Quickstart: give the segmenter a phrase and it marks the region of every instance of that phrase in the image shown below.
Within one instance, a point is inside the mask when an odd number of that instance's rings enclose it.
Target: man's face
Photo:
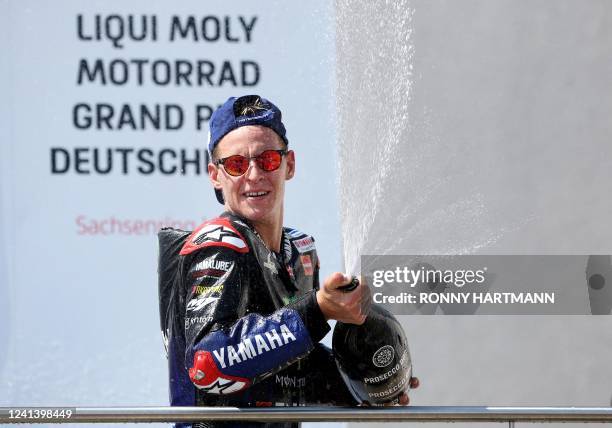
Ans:
[[[250,161],[249,169],[241,176],[234,177],[227,173],[222,165],[209,164],[208,168],[209,176],[214,187],[222,190],[225,201],[225,208],[255,223],[266,222],[282,221],[285,181],[293,177],[295,165],[294,153],[290,151],[283,158],[280,166],[277,170],[268,172],[261,170],[254,160]],[[261,126],[243,126],[232,131],[223,137],[216,147],[215,158],[220,159],[235,155],[241,155],[247,157],[257,156],[266,150],[276,150],[285,148],[283,141],[272,129]],[[261,196],[254,195],[263,192]]]

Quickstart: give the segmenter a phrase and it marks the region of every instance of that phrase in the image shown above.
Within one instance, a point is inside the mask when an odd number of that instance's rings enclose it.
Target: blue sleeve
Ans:
[[[186,344],[185,363],[191,380],[196,387],[210,394],[229,394],[244,390],[254,383],[286,367],[309,353],[317,342],[330,330],[318,306],[314,290],[290,305],[282,308],[267,316],[253,313],[240,317],[244,284],[239,257],[229,249],[215,248],[199,252],[191,264],[185,283],[188,287],[186,297],[185,328]]]

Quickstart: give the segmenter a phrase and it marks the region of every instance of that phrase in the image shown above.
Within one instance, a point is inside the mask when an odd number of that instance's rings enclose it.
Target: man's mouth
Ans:
[[[268,191],[259,191],[255,192],[245,192],[243,195],[248,198],[259,198],[267,196],[270,192]]]

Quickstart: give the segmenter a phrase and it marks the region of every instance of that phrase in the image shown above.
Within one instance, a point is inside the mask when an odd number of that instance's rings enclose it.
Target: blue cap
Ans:
[[[258,125],[270,128],[276,132],[283,140],[287,145],[286,130],[282,122],[282,114],[279,108],[268,100],[257,95],[247,95],[240,97],[231,97],[220,107],[213,113],[209,122],[209,134],[208,151],[211,156],[215,147],[224,136],[233,130],[243,126],[247,126]]]

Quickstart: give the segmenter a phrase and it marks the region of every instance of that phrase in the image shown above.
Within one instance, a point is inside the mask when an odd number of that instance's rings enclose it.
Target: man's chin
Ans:
[[[248,220],[252,222],[260,222],[264,221],[271,216],[271,209],[257,206],[248,205],[240,210],[239,214]]]

